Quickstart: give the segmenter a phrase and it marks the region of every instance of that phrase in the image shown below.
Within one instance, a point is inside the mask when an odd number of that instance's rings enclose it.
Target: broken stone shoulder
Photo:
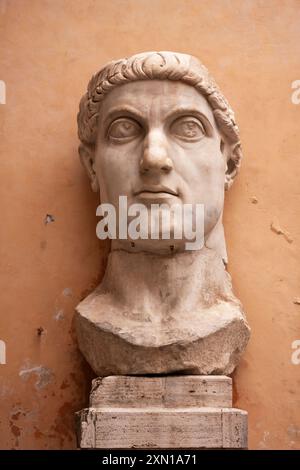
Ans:
[[[110,253],[105,276],[99,287],[77,306],[77,312],[75,320],[79,347],[88,362],[98,376],[156,374],[177,373],[227,375],[233,372],[248,342],[250,330],[243,313],[240,302],[232,294],[230,278],[220,258],[211,250],[205,249],[200,257],[197,252],[182,253],[175,256],[166,256],[142,253],[131,254],[124,251],[114,251]]]

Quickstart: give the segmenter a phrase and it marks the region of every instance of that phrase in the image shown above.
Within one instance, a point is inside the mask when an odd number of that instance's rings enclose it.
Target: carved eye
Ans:
[[[130,140],[135,137],[141,134],[141,126],[137,122],[132,119],[126,118],[121,118],[114,121],[110,126],[108,130],[108,137],[113,140],[122,141],[122,142]]]
[[[196,118],[192,116],[185,116],[177,119],[173,122],[170,129],[172,134],[181,139],[187,141],[197,141],[205,136],[205,131],[203,126],[201,122]]]

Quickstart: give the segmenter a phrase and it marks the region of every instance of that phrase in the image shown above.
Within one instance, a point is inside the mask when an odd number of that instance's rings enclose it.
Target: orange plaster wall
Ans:
[[[225,223],[231,272],[236,293],[243,303],[252,331],[252,337],[245,355],[235,375],[235,406],[249,411],[249,445],[251,449],[300,448],[300,367],[291,363],[292,342],[300,337],[300,306],[292,302],[300,295],[300,140],[299,136],[300,106],[291,102],[291,83],[300,78],[300,4],[299,0],[25,0],[0,0],[0,79],[6,82],[6,105],[0,104],[1,200],[1,294],[0,339],[6,342],[8,363],[0,365],[0,448],[36,449],[75,448],[73,413],[86,404],[92,373],[76,348],[72,319],[75,305],[99,282],[104,271],[108,244],[99,242],[95,236],[97,196],[93,195],[77,156],[76,116],[79,100],[92,73],[109,60],[145,50],[175,50],[195,54],[208,66],[235,110],[240,127],[245,158],[241,172],[226,200]],[[271,230],[269,225],[276,220],[294,241]],[[45,225],[46,214],[51,214],[55,220]]]

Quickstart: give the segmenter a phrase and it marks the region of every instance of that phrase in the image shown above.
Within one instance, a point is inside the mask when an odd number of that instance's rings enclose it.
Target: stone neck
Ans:
[[[222,257],[214,250],[205,247],[197,251],[190,251],[165,255],[161,255],[144,252],[130,253],[123,250],[113,250],[109,255],[105,276],[99,288],[101,294],[110,294],[116,303],[122,305],[123,311],[159,314],[169,312],[181,312],[210,307],[221,300],[232,300],[232,296],[230,278],[224,267]]]

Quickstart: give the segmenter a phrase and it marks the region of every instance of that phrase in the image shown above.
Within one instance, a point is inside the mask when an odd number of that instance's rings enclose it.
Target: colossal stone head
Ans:
[[[231,108],[204,66],[195,58],[189,55],[171,52],[146,52],[110,63],[93,76],[81,101],[78,122],[80,143],[79,154],[95,192],[100,190],[101,205],[107,203],[118,209],[120,196],[126,196],[128,207],[141,206],[150,214],[154,205],[158,206],[162,216],[172,215],[171,238],[129,240],[121,237],[113,241],[104,278],[99,286],[77,306],[76,324],[79,347],[97,375],[130,375],[180,373],[205,374],[229,374],[234,370],[249,340],[249,329],[240,303],[233,294],[230,278],[224,266],[227,260],[222,218],[225,190],[229,188],[239,168],[242,155],[238,129]],[[182,220],[174,210],[175,205],[183,208],[202,205],[204,244],[192,252],[186,247],[186,234],[180,239],[174,236]]]
[[[204,225],[205,245],[216,249],[225,261],[227,260],[222,221],[224,191],[230,187],[239,168],[242,155],[238,129],[231,108],[205,67],[193,56],[171,52],[148,52],[111,62],[94,75],[88,85],[87,91],[81,100],[78,118],[78,130],[81,143],[79,147],[80,158],[89,176],[93,191],[100,191],[101,203],[110,203],[117,207],[119,195],[127,196],[128,204],[141,203],[149,207],[154,203],[169,206],[176,204],[204,204]],[[152,251],[164,247],[162,239],[158,243],[141,240],[134,248]],[[119,245],[130,251],[133,244],[118,240]],[[175,246],[180,252],[184,240],[175,242]],[[170,245],[169,239],[164,245]],[[174,227],[177,222],[174,216]]]

